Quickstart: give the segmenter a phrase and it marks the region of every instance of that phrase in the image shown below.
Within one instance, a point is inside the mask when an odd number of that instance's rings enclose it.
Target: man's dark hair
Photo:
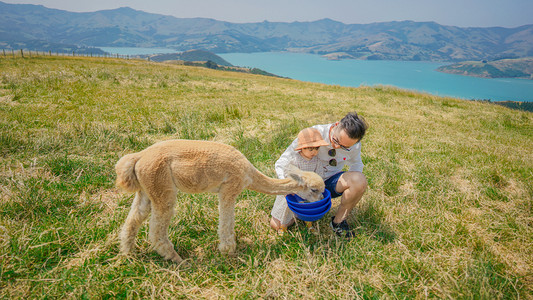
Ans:
[[[364,119],[355,112],[349,112],[345,117],[341,119],[340,124],[339,123],[341,129],[345,129],[348,136],[352,139],[358,139],[358,140],[362,139],[365,133],[368,128],[368,126]]]

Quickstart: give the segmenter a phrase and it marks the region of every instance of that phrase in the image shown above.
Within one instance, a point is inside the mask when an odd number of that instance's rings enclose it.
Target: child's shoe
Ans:
[[[314,225],[314,222],[306,221],[305,221],[306,226],[309,231],[314,234],[317,234],[318,233],[317,230]]]
[[[277,231],[278,235],[285,235],[283,234],[287,233],[287,225],[281,224],[279,229]]]

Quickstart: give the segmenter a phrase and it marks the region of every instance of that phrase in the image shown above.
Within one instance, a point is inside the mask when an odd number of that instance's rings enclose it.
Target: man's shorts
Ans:
[[[326,180],[325,183],[325,188],[331,193],[331,197],[332,199],[338,197],[342,195],[342,194],[337,193],[337,192],[335,189],[338,181],[341,176],[344,172],[339,172]]]

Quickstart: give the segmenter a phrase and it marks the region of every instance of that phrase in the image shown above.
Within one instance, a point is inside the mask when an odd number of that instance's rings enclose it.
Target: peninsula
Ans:
[[[505,59],[490,61],[467,61],[439,67],[437,71],[446,73],[463,75],[487,78],[518,78],[533,79],[533,57],[525,57],[527,58],[509,59]]]

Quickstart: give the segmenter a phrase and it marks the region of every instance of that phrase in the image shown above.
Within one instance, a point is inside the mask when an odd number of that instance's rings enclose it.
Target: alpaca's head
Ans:
[[[303,189],[297,193],[302,198],[312,202],[318,201],[322,199],[325,188],[324,180],[317,174],[313,172],[302,171],[292,164],[287,167],[287,173],[288,177],[296,181]]]

